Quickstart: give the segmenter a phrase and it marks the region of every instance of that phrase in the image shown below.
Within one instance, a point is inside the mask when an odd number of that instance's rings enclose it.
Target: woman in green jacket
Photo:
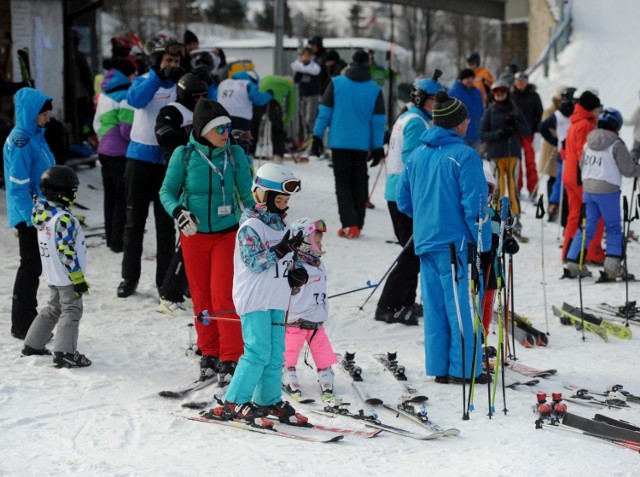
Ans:
[[[178,147],[172,154],[160,193],[160,199],[166,211],[176,219],[181,233],[181,241],[186,271],[196,316],[210,314],[222,319],[212,319],[206,324],[196,319],[197,345],[203,354],[200,363],[200,379],[206,380],[218,373],[219,386],[227,384],[244,349],[239,318],[235,312],[232,297],[234,243],[242,208],[255,205],[251,190],[252,177],[248,161],[241,147],[230,144],[229,135],[232,127],[229,114],[220,103],[209,100],[200,100],[195,107],[193,117],[193,130],[187,145]]]

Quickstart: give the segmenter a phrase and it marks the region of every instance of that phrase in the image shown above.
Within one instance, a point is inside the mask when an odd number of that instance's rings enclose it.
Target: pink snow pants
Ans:
[[[309,342],[310,351],[317,369],[324,369],[338,362],[327,335],[323,327],[319,327],[313,338],[310,342],[309,341],[315,330],[307,330],[294,327],[287,327],[285,337],[285,357],[284,366],[289,367],[296,367],[300,352],[306,342]]]

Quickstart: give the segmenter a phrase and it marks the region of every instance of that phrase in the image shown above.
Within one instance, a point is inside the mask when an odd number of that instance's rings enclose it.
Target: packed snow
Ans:
[[[461,386],[436,384],[424,374],[423,328],[377,322],[372,318],[380,291],[360,311],[368,290],[332,299],[327,331],[337,352],[354,351],[365,378],[379,384],[380,398],[394,405],[401,390],[370,356],[375,352],[396,351],[410,378],[429,399],[427,406],[430,417],[442,426],[460,428],[461,436],[431,441],[418,441],[384,433],[372,439],[348,437],[336,445],[300,442],[189,421],[175,416],[197,412],[180,409],[180,402],[159,397],[157,392],[186,384],[197,378],[198,358],[187,356],[189,313],[176,319],[156,312],[157,296],[154,281],[154,221],[148,220],[142,274],[137,294],[125,299],[116,298],[121,256],[111,252],[96,238],[88,238],[90,296],[85,297],[85,313],[80,325],[79,350],[93,360],[91,368],[57,370],[47,357],[20,357],[22,342],[10,337],[11,292],[17,264],[17,240],[7,226],[0,228],[0,291],[5,298],[0,307],[0,351],[4,358],[0,364],[0,475],[229,475],[495,475],[637,475],[637,454],[581,435],[535,429],[534,396],[529,388],[506,391],[507,416],[502,413],[503,401],[500,392],[496,404],[497,415],[487,419],[486,386],[477,386],[471,420],[461,421]],[[526,349],[517,344],[515,349],[519,362],[542,369],[555,368],[558,376],[543,380],[537,389],[568,394],[563,381],[603,391],[608,385],[623,384],[627,390],[640,395],[638,327],[632,325],[633,340],[610,339],[607,344],[595,335],[564,326],[551,314],[550,305],[579,304],[578,281],[557,279],[562,273],[557,225],[535,220],[535,206],[524,202],[524,234],[531,238],[515,257],[515,311],[530,318],[536,327],[545,331],[548,314],[549,346]],[[605,104],[619,107],[626,116],[638,105],[636,77],[639,63],[634,41],[639,7],[634,0],[611,2],[583,0],[574,3],[574,36],[547,80],[535,77],[546,103],[558,84],[597,86]],[[324,240],[331,295],[378,282],[401,249],[386,242],[394,238],[384,199],[384,170],[371,198],[376,208],[368,211],[362,237],[358,241],[337,238],[339,223],[331,169],[322,161],[287,165],[303,179],[303,190],[290,201],[289,219],[307,216],[327,219],[329,230]],[[81,169],[79,202],[91,208],[86,213],[89,226],[103,223],[100,166]],[[596,284],[592,278],[582,281],[584,306],[600,303],[624,304],[625,284]],[[599,410],[569,403],[569,411],[590,418],[596,412],[640,424],[640,406],[627,409]],[[358,398],[345,374],[336,372],[336,391],[356,409],[367,408]],[[318,396],[315,372],[301,362],[297,367],[305,393]],[[314,423],[365,429],[356,422],[309,415]],[[629,243],[629,271],[640,273],[640,244]],[[379,409],[381,420],[419,432],[418,426]],[[541,230],[544,228],[544,262],[549,310],[544,311],[541,258]],[[216,390],[210,387],[184,399],[209,399]],[[41,306],[47,301],[48,291],[43,278],[38,296]],[[637,299],[640,285],[629,283],[629,298]],[[6,208],[1,194],[0,219],[6,222]],[[622,136],[630,145],[631,129],[623,128]],[[372,186],[380,168],[370,169]],[[624,192],[631,194],[631,180],[625,180]]]

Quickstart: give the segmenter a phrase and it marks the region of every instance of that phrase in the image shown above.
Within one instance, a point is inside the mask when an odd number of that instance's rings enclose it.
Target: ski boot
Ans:
[[[296,412],[294,408],[286,401],[280,401],[272,405],[260,406],[260,412],[265,416],[272,416],[282,423],[295,426],[309,427],[308,418]]]
[[[233,420],[243,422],[254,427],[269,428],[273,427],[273,422],[267,419],[262,409],[250,401],[246,403],[238,404],[228,401],[222,401],[217,395],[213,397],[218,401],[218,406],[207,411],[203,411],[200,413],[204,418],[228,421]]]
[[[237,368],[237,363],[233,361],[223,361],[219,364],[218,371],[218,387],[222,388],[223,387],[228,386],[235,372],[236,366]]]
[[[321,401],[326,402],[332,400],[335,396],[333,391],[334,377],[334,372],[332,368],[328,367],[329,368],[318,369],[318,380],[320,384],[321,390]]]
[[[77,351],[75,353],[71,353],[57,352],[54,353],[53,362],[56,367],[61,368],[72,368],[87,367],[91,365],[92,361],[82,354]]]
[[[218,373],[218,368],[220,364],[219,358],[212,356],[208,355],[204,355],[200,360],[199,364],[200,368],[200,374],[199,381],[205,381],[209,379]]]
[[[555,420],[561,422],[564,415],[567,411],[567,407],[565,403],[562,402],[562,393],[552,393],[552,413]]]
[[[534,409],[539,415],[541,420],[551,420],[552,406],[546,401],[547,395],[543,392],[537,392],[536,395],[537,403]]]

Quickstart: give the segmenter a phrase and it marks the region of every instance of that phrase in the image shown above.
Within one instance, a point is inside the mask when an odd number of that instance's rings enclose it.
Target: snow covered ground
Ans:
[[[373,314],[379,293],[359,312],[367,291],[333,299],[327,330],[337,352],[355,351],[366,376],[380,384],[380,397],[392,404],[398,397],[397,385],[379,371],[371,356],[372,352],[397,351],[411,378],[429,398],[427,405],[431,418],[442,425],[459,427],[460,437],[424,442],[384,434],[369,440],[351,437],[340,443],[324,445],[292,441],[187,421],[171,415],[180,411],[179,402],[161,398],[156,393],[188,383],[197,376],[197,358],[185,356],[190,317],[172,318],[155,312],[153,221],[147,222],[142,278],[137,294],[124,300],[116,297],[121,257],[99,244],[90,248],[88,279],[92,286],[80,328],[79,350],[93,359],[93,366],[79,370],[57,370],[48,358],[19,358],[22,343],[10,337],[10,297],[17,264],[17,241],[7,227],[0,227],[0,319],[0,451],[0,475],[193,475],[201,472],[216,475],[445,475],[637,475],[637,458],[632,452],[581,436],[534,429],[534,396],[529,389],[507,390],[507,413],[487,419],[486,388],[478,386],[475,397],[476,409],[469,421],[461,421],[461,387],[436,384],[425,375],[422,328],[374,322]],[[637,91],[638,55],[633,37],[640,7],[632,0],[609,2],[582,0],[576,3],[575,34],[548,82],[535,78],[542,91],[553,91],[558,83],[599,87],[604,103],[619,107],[628,116],[638,103]],[[289,218],[310,216],[326,218],[330,229],[325,241],[331,295],[378,281],[401,249],[385,242],[393,236],[383,197],[384,172],[372,198],[377,208],[368,212],[362,239],[352,242],[337,237],[338,220],[332,173],[324,161],[290,166],[303,180],[303,191],[292,199]],[[515,347],[520,363],[558,370],[558,375],[541,383],[539,389],[563,393],[563,380],[597,389],[618,383],[640,395],[638,327],[631,328],[636,335],[630,342],[611,338],[609,344],[588,333],[584,343],[579,332],[561,324],[549,311],[550,346],[546,348]],[[538,328],[545,329],[541,263],[541,223],[534,218],[534,206],[524,205],[524,233],[532,239],[515,258],[515,311],[528,316]],[[544,224],[545,263],[549,306],[580,302],[577,281],[558,280],[562,270],[556,224]],[[86,221],[94,226],[102,222],[99,168],[81,170],[79,202],[90,207]],[[585,306],[604,301],[620,305],[625,301],[624,284],[598,285],[590,278],[582,282]],[[640,424],[640,408],[599,411],[569,403],[569,411],[588,417],[598,412]],[[346,378],[338,372],[335,389],[357,408],[363,407]],[[302,385],[311,395],[316,392],[314,372],[299,363]],[[629,244],[630,271],[640,273],[640,244]],[[355,427],[358,423],[313,416],[315,422]],[[382,419],[406,428],[412,425],[380,411]],[[640,283],[629,284],[630,299],[638,298]],[[43,284],[38,298],[43,305],[49,293]],[[0,220],[5,222],[4,193],[0,199]],[[193,398],[208,399],[214,390],[206,389]],[[625,127],[623,136],[629,145],[631,130]],[[499,396],[496,407],[500,412],[504,404]],[[379,169],[371,169],[371,184]],[[631,181],[624,186],[629,194]]]

